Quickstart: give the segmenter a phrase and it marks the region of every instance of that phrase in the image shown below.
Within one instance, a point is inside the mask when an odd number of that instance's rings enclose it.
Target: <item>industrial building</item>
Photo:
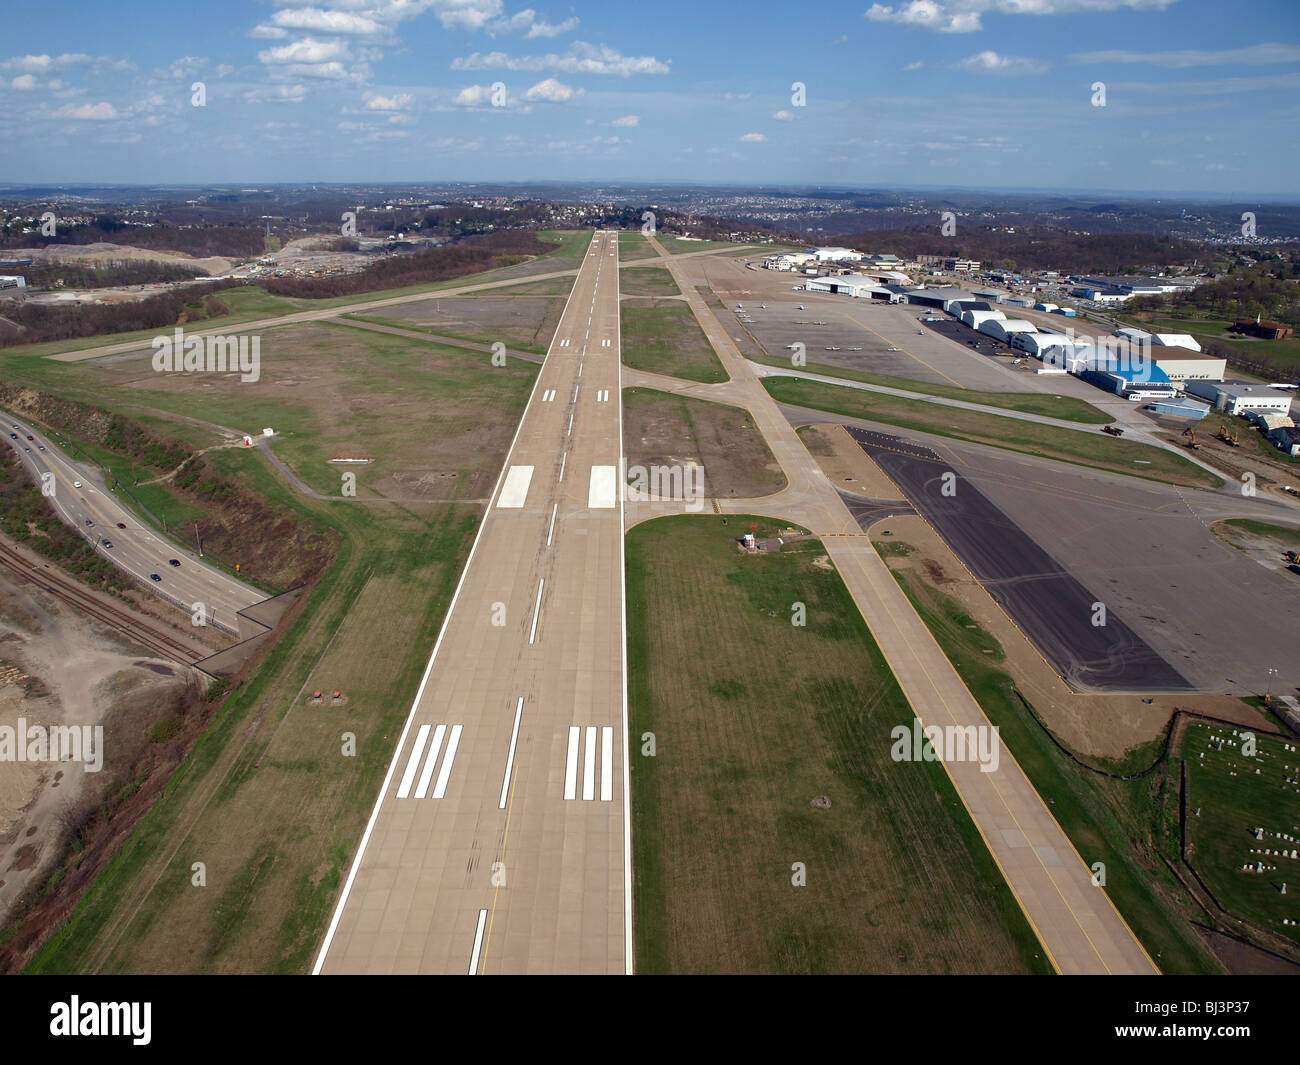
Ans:
[[[1158,366],[1128,367],[1119,366],[1109,369],[1083,369],[1077,374],[1083,380],[1128,399],[1134,400],[1147,399],[1171,400],[1176,398],[1178,392]]]
[[[902,286],[882,284],[870,276],[859,274],[825,275],[805,282],[804,291],[846,295],[857,298],[871,298],[898,304],[904,301],[906,291]]]
[[[1022,319],[1007,319],[1003,317],[986,319],[977,327],[979,332],[986,334],[1003,343],[1009,343],[1013,335],[1019,333],[1030,333],[1037,332],[1037,327],[1030,322]]]
[[[1226,373],[1226,358],[1203,354],[1199,351],[1175,346],[1159,347],[1154,345],[1150,352],[1152,360],[1160,366],[1172,381],[1181,387],[1191,380],[1222,381]]]
[[[1216,409],[1232,415],[1244,414],[1248,410],[1280,414],[1290,414],[1291,395],[1262,384],[1234,381],[1188,380],[1185,387],[1188,393],[1209,400]]]
[[[1286,455],[1290,457],[1300,456],[1300,428],[1292,427],[1280,427],[1268,432],[1267,439]]]
[[[1185,399],[1178,400],[1160,401],[1153,403],[1149,408],[1156,414],[1197,420],[1202,419],[1209,413],[1209,407],[1205,404]]]
[[[964,324],[973,329],[980,330],[983,323],[993,320],[1005,320],[1004,312],[993,310],[967,310],[962,313],[961,320]]]
[[[26,286],[26,280],[24,276],[0,276],[0,297],[12,297],[23,298],[27,295]]]
[[[818,247],[810,249],[811,256],[818,262],[858,261],[864,258],[863,253],[848,248],[838,247]]]

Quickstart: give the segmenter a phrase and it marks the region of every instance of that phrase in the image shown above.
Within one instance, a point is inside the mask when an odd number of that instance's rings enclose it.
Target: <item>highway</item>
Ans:
[[[632,967],[627,754],[617,232],[596,232],[576,279],[435,646],[314,966],[315,974],[629,973]]]
[[[235,613],[267,598],[266,593],[204,563],[198,555],[155,533],[105,489],[99,468],[86,463],[74,464],[50,439],[23,420],[3,413],[3,438],[14,448],[36,484],[52,486],[43,490],[61,521],[80,532],[100,553],[150,591],[194,616],[194,604],[203,603],[205,622],[237,635],[240,627]],[[173,558],[181,565],[170,565]]]

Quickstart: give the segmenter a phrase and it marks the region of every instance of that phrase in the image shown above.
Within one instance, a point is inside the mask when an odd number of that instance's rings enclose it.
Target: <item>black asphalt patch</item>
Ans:
[[[838,489],[838,493],[862,530],[867,531],[871,525],[884,518],[915,513],[914,508],[905,502],[897,502],[873,500]]]
[[[968,481],[960,477],[930,449],[885,434],[848,426],[847,430],[899,488],[919,513],[926,518],[972,573],[1069,684],[1077,689],[1128,691],[1189,691],[1192,686],[1116,615],[1108,611],[1103,625],[1094,625],[1094,605],[1099,600]],[[952,484],[951,494],[944,495],[945,484]]]

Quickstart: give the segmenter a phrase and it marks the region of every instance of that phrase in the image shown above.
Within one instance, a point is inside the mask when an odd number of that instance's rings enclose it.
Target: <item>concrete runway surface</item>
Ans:
[[[626,705],[617,232],[597,232],[578,274],[435,648],[313,970],[318,973],[626,973],[631,971],[630,852],[627,794]]]

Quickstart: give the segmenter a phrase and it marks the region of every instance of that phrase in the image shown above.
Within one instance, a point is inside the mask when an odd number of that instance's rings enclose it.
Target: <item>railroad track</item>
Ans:
[[[186,665],[192,664],[205,656],[183,641],[144,625],[128,611],[107,604],[90,594],[76,581],[52,568],[48,570],[34,565],[7,544],[0,543],[0,566],[34,583],[87,616],[128,636],[136,642],[162,656]]]

